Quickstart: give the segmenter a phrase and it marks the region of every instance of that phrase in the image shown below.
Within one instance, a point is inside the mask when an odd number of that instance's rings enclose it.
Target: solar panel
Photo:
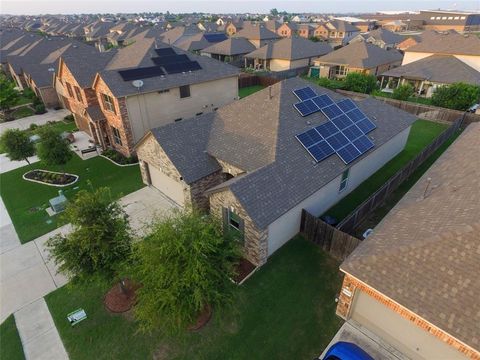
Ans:
[[[308,151],[314,159],[318,162],[319,162],[331,155],[335,153],[335,152],[325,140],[321,141],[315,145],[307,149]]]
[[[367,136],[363,135],[362,136],[352,142],[355,146],[361,153],[362,154],[374,147],[374,144]]]
[[[320,109],[321,109],[330,105],[334,104],[334,102],[328,95],[324,94],[323,95],[317,96],[313,98],[312,99]]]
[[[302,144],[305,148],[308,148],[317,143],[323,140],[323,139],[318,132],[314,129],[311,129],[301,134],[297,135],[297,138]]]
[[[173,74],[191,71],[199,70],[202,68],[201,67],[197,61],[191,61],[187,62],[179,63],[174,63],[162,65],[165,70],[168,74]]]
[[[204,34],[205,39],[209,42],[219,42],[223,41],[227,39],[227,37],[225,34],[221,33],[217,34],[216,33],[214,34]]]
[[[155,49],[155,53],[156,52],[158,56],[163,56],[174,55],[178,54],[170,47],[165,48]]]
[[[149,67],[146,67],[127,70],[122,70],[118,71],[118,72],[124,81],[129,81],[133,80],[149,78],[158,76],[165,75],[165,72],[158,66],[153,66]]]
[[[305,102],[300,102],[293,105],[298,112],[299,112],[302,117],[312,114],[315,111],[310,110],[305,104]]]
[[[345,99],[338,102],[337,101],[337,105],[345,112],[347,112],[349,111],[357,108],[357,105],[350,99]]]
[[[362,110],[361,112],[358,108],[353,110],[352,110],[346,115],[354,122],[356,122],[367,117],[363,114]]]
[[[332,135],[338,132],[338,130],[332,122],[329,121],[325,123],[321,125],[320,125],[315,128],[320,135],[322,135],[323,138],[327,138]]]
[[[352,125],[353,125],[353,123],[345,114],[341,114],[341,115],[331,120],[331,122],[341,130],[342,130]]]
[[[349,140],[340,132],[338,132],[333,135],[326,139],[326,140],[332,148],[336,151],[337,151],[349,143]]]
[[[336,152],[339,157],[343,160],[345,164],[349,164],[361,155],[360,151],[351,143],[348,143],[347,145],[340,149]]]
[[[363,132],[359,129],[357,125],[354,124],[342,130],[343,134],[351,141],[352,141],[358,138],[363,135]]]
[[[343,113],[341,109],[335,104],[332,104],[332,105],[325,107],[321,109],[325,116],[330,120],[342,114]]]
[[[152,58],[152,61],[157,65],[164,65],[168,64],[175,63],[189,62],[190,60],[187,55],[184,54],[180,55],[174,54],[176,55],[170,55],[159,57]]]
[[[311,98],[316,97],[317,95],[311,87],[304,87],[304,88],[293,90],[293,92],[297,97],[299,100],[304,101]]]
[[[361,129],[364,134],[366,134],[376,128],[376,125],[367,118],[364,118],[356,123],[357,126]]]

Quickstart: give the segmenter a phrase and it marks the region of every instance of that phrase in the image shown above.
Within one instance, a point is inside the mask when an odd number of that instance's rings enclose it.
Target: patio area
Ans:
[[[83,160],[91,159],[97,156],[101,153],[101,149],[95,145],[92,138],[86,132],[82,131],[77,131],[73,133],[74,138],[74,142],[69,147]],[[86,150],[91,150],[91,152],[86,152]]]

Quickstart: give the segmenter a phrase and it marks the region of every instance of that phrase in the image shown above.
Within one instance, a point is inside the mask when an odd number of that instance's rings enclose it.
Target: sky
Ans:
[[[281,0],[276,1],[266,0],[225,0],[221,1],[189,0],[164,1],[160,0],[66,0],[0,0],[0,14],[44,14],[102,13],[164,12],[169,11],[173,13],[184,12],[239,13],[268,13],[270,9],[276,8],[280,11],[296,12],[341,13],[354,13],[382,11],[410,11],[430,9],[480,10],[480,0],[459,0],[455,1],[441,0],[324,0],[309,1]]]

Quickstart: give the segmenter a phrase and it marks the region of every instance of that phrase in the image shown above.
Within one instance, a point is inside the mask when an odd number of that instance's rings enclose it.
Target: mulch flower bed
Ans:
[[[186,328],[190,331],[197,331],[204,327],[210,320],[212,316],[213,311],[209,305],[207,305],[201,313],[197,319],[196,323],[192,324]]]
[[[236,276],[233,278],[234,282],[238,284],[254,271],[256,267],[251,262],[244,258],[242,258],[236,267]]]
[[[32,170],[24,174],[24,178],[41,182],[48,184],[59,185],[68,185],[74,183],[78,177],[70,174],[65,174],[47,171],[45,170]]]
[[[140,287],[136,284],[135,284],[128,279],[124,280],[124,285],[123,289],[119,282],[109,290],[105,296],[104,301],[105,306],[107,310],[113,313],[123,313],[129,311],[133,306],[136,302],[136,290]]]

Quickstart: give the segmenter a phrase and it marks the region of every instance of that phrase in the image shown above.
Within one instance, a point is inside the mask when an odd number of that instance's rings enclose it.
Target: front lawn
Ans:
[[[13,315],[10,315],[0,326],[0,359],[11,360],[24,360],[25,358],[21,342],[16,325],[15,320]]]
[[[243,98],[252,94],[265,88],[264,86],[260,85],[253,85],[255,86],[251,86],[242,88],[239,89],[239,97],[242,98]]]
[[[412,126],[407,143],[404,150],[356,188],[325,213],[336,218],[339,222],[348,215],[372,194],[376,191],[390,178],[411,160],[416,157],[419,153],[448,127],[448,125],[436,123],[424,120],[417,120]]]
[[[214,317],[206,327],[198,332],[182,334],[174,338],[167,338],[158,332],[148,335],[139,334],[131,316],[113,315],[106,311],[102,302],[108,285],[95,283],[84,286],[70,284],[57,290],[45,298],[71,360],[88,359],[151,359],[154,353],[157,359],[204,359],[311,359],[320,354],[341,325],[341,321],[335,314],[335,296],[340,289],[341,281],[337,262],[333,260],[317,246],[298,236],[284,246],[256,273],[243,286],[238,287],[236,304],[233,308],[214,313]],[[86,310],[88,318],[75,327],[71,327],[66,319],[66,314],[80,307]]]
[[[63,188],[54,187],[23,180],[22,175],[31,169],[42,169],[63,172],[59,166],[47,166],[41,163],[37,163],[0,174],[0,194],[2,198],[15,227],[17,233],[22,243],[32,240],[44,234],[53,230],[62,224],[57,216],[50,217],[45,210],[49,206],[48,200],[58,195],[58,191],[62,189],[66,197],[71,199],[79,189],[87,189],[91,186],[96,187],[106,186],[110,188],[112,195],[115,199],[139,189],[143,186],[141,179],[139,168],[135,166],[129,167],[120,167],[101,157],[97,157],[87,160],[82,160],[75,154],[65,168],[65,172],[80,175],[79,182]]]
[[[34,115],[35,113],[33,109],[29,106],[24,106],[14,110],[12,113],[12,115],[15,120],[18,119]]]

